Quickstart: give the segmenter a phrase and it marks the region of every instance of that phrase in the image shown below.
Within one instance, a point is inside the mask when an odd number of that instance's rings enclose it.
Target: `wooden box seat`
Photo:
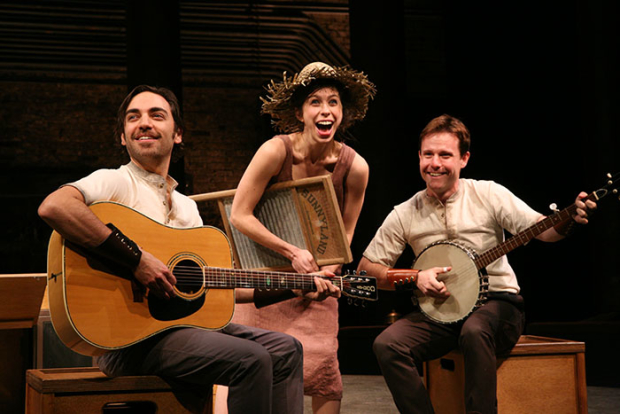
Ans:
[[[111,378],[102,373],[98,368],[60,368],[58,369],[33,369],[27,371],[26,414],[80,414],[114,412],[150,412],[178,414],[185,414],[190,413],[178,401],[165,381],[156,376],[128,376]],[[131,411],[129,407],[137,407]]]
[[[587,392],[585,374],[585,343],[560,339],[523,335],[509,354],[497,358],[497,385],[498,413],[503,414],[519,414],[523,413],[556,414],[587,413]],[[438,359],[428,362],[426,366],[426,383],[436,414],[454,414],[465,413],[464,402],[464,367],[462,354],[457,349]]]

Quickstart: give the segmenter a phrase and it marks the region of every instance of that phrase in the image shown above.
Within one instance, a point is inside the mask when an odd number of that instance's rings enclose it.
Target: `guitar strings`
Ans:
[[[222,286],[238,287],[247,283],[257,287],[282,286],[291,286],[291,288],[301,288],[310,289],[315,287],[314,277],[319,277],[328,280],[337,286],[341,286],[343,282],[340,277],[330,278],[322,275],[304,274],[300,274],[284,272],[273,272],[249,271],[242,269],[221,268],[211,267],[205,267],[204,276],[202,268],[194,266],[180,266],[175,267],[173,273],[178,283],[185,285],[195,285],[202,286],[204,281],[209,287]]]

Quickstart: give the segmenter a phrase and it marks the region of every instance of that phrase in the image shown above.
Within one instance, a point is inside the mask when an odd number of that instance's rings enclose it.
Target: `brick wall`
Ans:
[[[0,132],[0,148],[2,196],[2,224],[7,236],[0,244],[3,273],[44,272],[48,239],[51,229],[37,217],[36,209],[45,196],[62,184],[81,177],[99,168],[114,168],[129,161],[125,151],[114,139],[113,132],[117,108],[127,92],[126,79],[116,57],[103,72],[92,62],[82,62],[80,68],[67,59],[63,71],[59,58],[52,72],[48,64],[25,65],[16,58],[0,70],[0,120],[3,126]],[[224,78],[215,71],[192,70],[183,80],[183,106],[187,128],[185,136],[184,166],[188,193],[202,193],[235,188],[249,161],[260,144],[275,134],[265,117],[261,117],[259,96],[264,93],[263,86],[271,77],[256,73],[251,78],[232,73]],[[336,5],[339,11],[334,18],[326,10],[331,6],[320,6],[321,13],[316,14],[316,24],[348,53],[348,17],[341,12],[348,1],[329,2]],[[92,30],[89,39],[98,34],[118,33],[117,40],[123,38],[123,25],[118,22],[97,17],[97,30]],[[205,223],[221,227],[219,213],[214,205],[200,205]],[[56,53],[44,39],[33,47],[43,55]],[[53,16],[55,25],[50,35],[61,33],[66,22]],[[291,6],[299,12],[302,2],[280,2],[279,7]],[[75,6],[73,25],[79,24],[79,6]],[[271,73],[282,73],[278,68]],[[25,12],[23,19],[30,19]]]
[[[189,191],[195,194],[232,189],[236,187],[247,165],[262,142],[273,134],[265,127],[259,114],[260,108],[259,102],[260,89],[252,88],[244,89],[220,87],[201,88],[197,87],[184,88],[184,109],[188,132],[185,138],[185,169],[190,182]],[[219,214],[214,203],[207,202],[200,205],[203,220],[208,224],[220,226]]]

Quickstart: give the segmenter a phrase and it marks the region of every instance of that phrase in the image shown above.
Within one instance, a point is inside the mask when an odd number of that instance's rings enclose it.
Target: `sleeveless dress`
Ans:
[[[304,395],[323,397],[330,400],[341,400],[343,391],[337,356],[338,312],[338,300],[331,297],[321,302],[295,298],[259,309],[252,304],[237,304],[232,322],[286,333],[295,337],[303,344],[304,354]],[[344,203],[344,191],[347,176],[356,153],[352,148],[342,143],[342,148],[331,177],[342,214]],[[292,143],[287,135],[279,135],[286,147],[286,157],[280,173],[272,179],[270,183],[292,180],[293,153]]]

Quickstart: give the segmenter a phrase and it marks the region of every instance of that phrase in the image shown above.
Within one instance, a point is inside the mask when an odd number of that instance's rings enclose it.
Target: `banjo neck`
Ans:
[[[564,209],[549,216],[503,242],[479,255],[474,261],[478,269],[482,269],[502,256],[523,245],[550,228],[556,225],[572,219],[573,214],[575,214],[577,207],[575,203]],[[597,190],[583,199],[583,201],[590,200],[598,200],[606,195],[606,190]]]

